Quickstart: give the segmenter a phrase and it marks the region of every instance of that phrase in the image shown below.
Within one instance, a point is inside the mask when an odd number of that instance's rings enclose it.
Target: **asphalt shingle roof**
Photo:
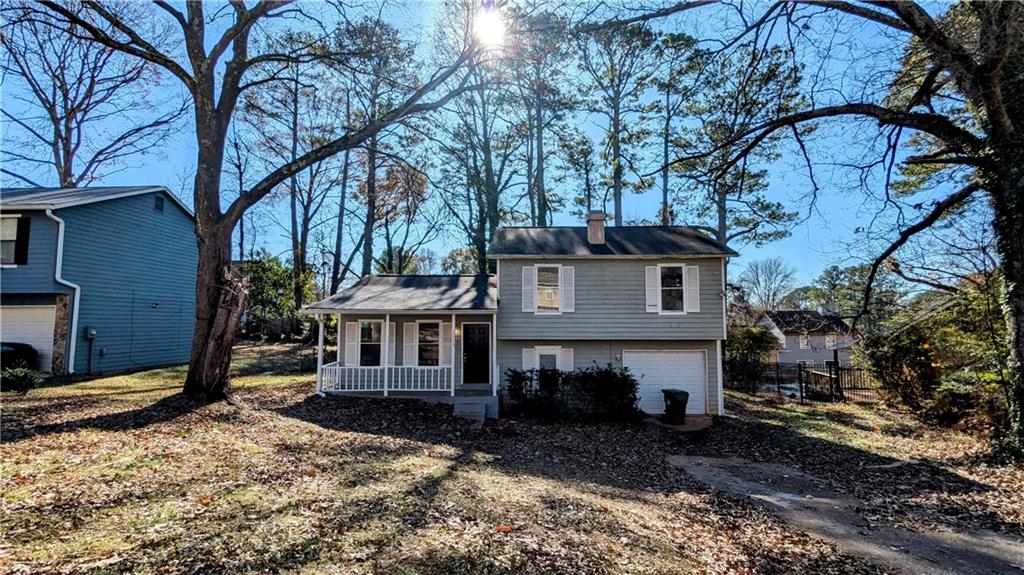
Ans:
[[[782,332],[787,334],[796,333],[820,334],[835,333],[846,334],[850,333],[850,327],[837,316],[822,314],[818,311],[806,310],[773,310],[764,313]]]
[[[590,244],[587,240],[587,227],[505,227],[496,229],[488,251],[488,257],[499,259],[503,257],[571,257],[594,256],[598,257],[639,256],[692,256],[696,255],[737,256],[736,252],[692,228],[684,226],[605,226],[605,244]]]
[[[164,192],[188,213],[192,214],[191,209],[165,187],[161,186],[119,186],[115,187],[46,188],[41,187],[27,188],[5,188],[0,191],[0,207],[15,208],[22,206],[43,206],[55,209],[109,200],[117,198],[156,192]]]
[[[497,310],[497,290],[493,276],[483,275],[382,275],[363,277],[355,284],[319,302],[312,304],[305,309],[309,312],[370,311],[378,312],[419,310],[424,311]]]

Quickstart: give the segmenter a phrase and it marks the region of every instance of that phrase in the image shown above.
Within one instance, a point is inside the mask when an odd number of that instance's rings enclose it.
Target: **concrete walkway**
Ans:
[[[913,574],[1024,574],[1024,542],[1005,535],[987,531],[964,533],[942,532],[919,532],[895,528],[871,526],[855,511],[861,503],[857,499],[827,488],[822,481],[793,468],[777,464],[753,462],[740,458],[722,458],[670,456],[668,461],[714,489],[733,496],[750,497],[776,512],[786,521],[800,530],[830,542],[846,553],[872,560],[898,572]]]

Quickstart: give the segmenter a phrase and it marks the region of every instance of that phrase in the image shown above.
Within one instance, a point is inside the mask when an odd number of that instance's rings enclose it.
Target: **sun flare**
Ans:
[[[498,9],[491,7],[484,7],[476,16],[474,30],[477,39],[483,47],[492,48],[500,47],[503,43],[506,30],[504,21]]]

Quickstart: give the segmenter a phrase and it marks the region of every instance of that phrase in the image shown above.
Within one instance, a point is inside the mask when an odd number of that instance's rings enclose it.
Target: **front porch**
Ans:
[[[497,363],[496,304],[489,276],[369,276],[360,280],[357,284],[307,308],[318,319],[317,374],[317,393],[408,397],[457,404],[485,404],[488,415],[496,415],[496,401],[500,371]],[[334,357],[327,357],[324,344],[328,323],[335,323],[338,344]],[[468,401],[452,401],[463,397]]]

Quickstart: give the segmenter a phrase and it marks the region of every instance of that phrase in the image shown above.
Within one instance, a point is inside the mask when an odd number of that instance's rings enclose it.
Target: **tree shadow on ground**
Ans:
[[[42,413],[61,408],[67,409],[80,408],[105,403],[100,400],[84,397],[79,399],[67,400],[61,405],[38,406],[24,410],[19,409],[13,418],[9,411],[3,419],[0,434],[0,443],[14,443],[30,438],[89,429],[107,431],[122,431],[136,429],[173,420],[194,410],[203,405],[179,393],[158,400],[150,404],[130,410],[100,414],[75,420],[38,425],[33,421]]]
[[[576,481],[609,495],[631,498],[650,492],[703,491],[705,486],[664,463],[665,456],[675,453],[789,463],[832,484],[835,488],[876,504],[880,513],[884,505],[888,514],[927,515],[928,521],[956,529],[978,526],[1021,533],[1021,526],[1001,521],[995,513],[986,513],[970,503],[970,496],[952,500],[949,496],[981,494],[995,489],[929,462],[909,462],[804,434],[794,429],[756,420],[747,421],[720,418],[708,432],[686,436],[651,426],[510,421],[490,422],[479,430],[472,430],[461,420],[450,417],[450,407],[392,398],[321,397],[313,395],[277,408],[278,413],[331,430],[394,437],[423,443],[452,446],[489,455],[491,467],[512,474],[528,474],[560,481]]]

